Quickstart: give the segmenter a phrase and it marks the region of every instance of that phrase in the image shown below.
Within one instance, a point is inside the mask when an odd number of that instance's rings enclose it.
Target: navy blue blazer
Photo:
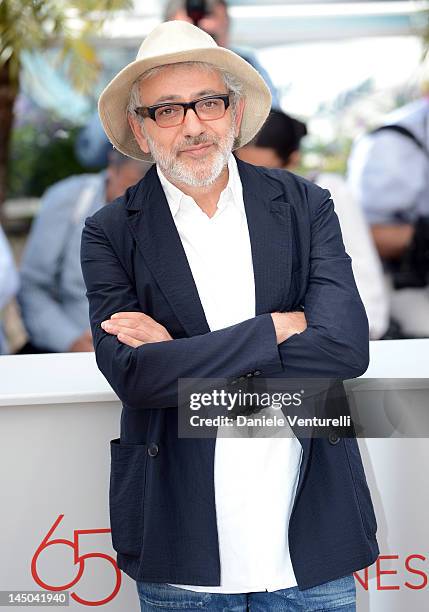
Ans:
[[[214,455],[216,439],[177,438],[177,378],[234,378],[259,370],[264,377],[298,378],[303,377],[347,379],[361,375],[367,368],[369,355],[368,321],[353,278],[350,259],[345,250],[329,191],[289,172],[256,167],[237,160],[250,236],[255,280],[256,317],[210,333],[193,277],[155,168],[121,197],[86,219],[82,236],[81,263],[89,302],[91,327],[98,366],[122,402],[120,437],[111,441],[110,508],[112,539],[119,567],[135,580],[212,586],[220,585],[220,566],[215,508]],[[291,558],[299,589],[305,589],[342,576],[374,563],[379,553],[376,537],[377,524],[356,438],[299,438],[304,453],[289,528],[289,543]],[[127,347],[99,326],[116,311],[143,311],[167,328],[174,340]],[[297,310],[303,304],[308,328],[278,345],[270,312]]]

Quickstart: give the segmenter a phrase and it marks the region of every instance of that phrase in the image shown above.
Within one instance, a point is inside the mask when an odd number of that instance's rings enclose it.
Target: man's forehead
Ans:
[[[196,66],[179,66],[171,65],[164,68],[141,83],[140,90],[141,97],[150,98],[150,104],[155,104],[159,101],[170,100],[178,100],[188,98],[192,98],[221,93],[225,93],[225,89],[221,72],[215,69],[211,70]],[[181,71],[180,78],[177,78],[177,70]]]

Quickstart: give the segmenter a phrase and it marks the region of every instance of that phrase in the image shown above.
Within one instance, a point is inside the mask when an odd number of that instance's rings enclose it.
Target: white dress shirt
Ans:
[[[173,585],[186,589],[216,593],[244,593],[258,591],[272,591],[297,585],[289,554],[288,537],[288,523],[295,495],[302,455],[302,447],[296,437],[227,438],[218,435],[215,448],[214,469],[215,497],[220,558],[221,586]],[[157,171],[190,266],[210,330],[214,331],[238,323],[255,316],[255,291],[252,256],[241,183],[235,158],[231,155],[228,162],[229,180],[219,199],[216,212],[210,219],[191,197],[186,195],[166,179],[157,166]]]

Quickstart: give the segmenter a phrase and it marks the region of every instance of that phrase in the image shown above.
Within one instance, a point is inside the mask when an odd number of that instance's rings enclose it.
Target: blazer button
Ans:
[[[147,450],[148,454],[150,457],[154,457],[158,455],[159,449],[158,445],[154,443],[151,443],[148,448]]]
[[[342,439],[335,433],[333,433],[331,432],[328,437],[329,443],[333,445],[336,445]]]

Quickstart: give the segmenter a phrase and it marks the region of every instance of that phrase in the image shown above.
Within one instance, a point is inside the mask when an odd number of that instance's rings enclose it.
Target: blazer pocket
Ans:
[[[344,438],[345,446],[352,478],[355,490],[360,513],[365,531],[368,536],[373,538],[377,531],[377,522],[369,488],[367,482],[362,461],[360,452],[356,438]]]
[[[109,504],[112,542],[113,548],[119,553],[136,556],[140,555],[143,533],[144,512],[143,511],[146,474],[147,444],[135,444],[121,443],[120,438],[110,440],[111,458],[110,487],[109,492]]]

